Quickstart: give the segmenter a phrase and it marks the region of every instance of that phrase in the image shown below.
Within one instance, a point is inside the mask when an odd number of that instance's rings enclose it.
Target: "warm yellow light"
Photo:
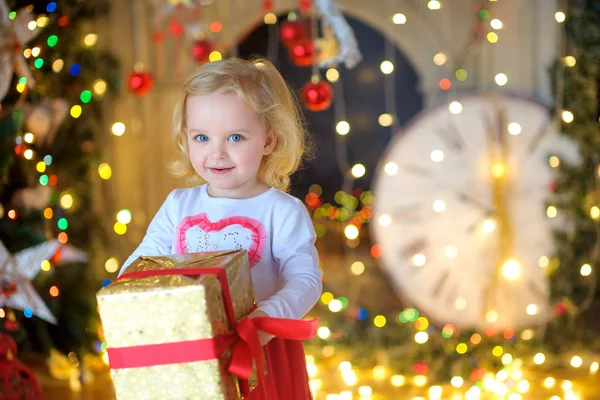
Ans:
[[[94,80],[93,87],[94,92],[98,95],[103,95],[106,91],[107,87],[107,83],[103,80],[101,79],[99,79],[95,81]]]
[[[374,325],[379,328],[381,328],[386,325],[387,321],[387,319],[382,315],[377,315],[374,319]]]
[[[573,386],[572,382],[568,380],[564,380],[561,384],[561,388],[566,391],[572,390]]]
[[[446,246],[444,250],[444,254],[449,258],[456,258],[457,254],[458,254],[458,250],[455,246],[449,245],[450,246]]]
[[[122,235],[126,233],[127,231],[127,227],[126,225],[119,222],[116,222],[113,228],[116,234],[117,233],[118,235]]]
[[[575,57],[571,56],[565,56],[563,60],[566,66],[569,67],[573,67],[576,65],[576,61]]]
[[[493,310],[489,310],[486,314],[486,321],[492,324],[497,322],[498,316],[498,315],[497,311]]]
[[[507,165],[501,162],[497,162],[492,165],[491,170],[491,175],[495,178],[500,178],[506,175],[507,171]]]
[[[501,360],[502,364],[506,366],[507,365],[511,364],[513,362],[513,358],[511,354],[510,353],[506,353],[502,356]]]
[[[344,230],[344,232],[345,236],[349,239],[352,240],[356,239],[359,235],[359,230],[355,225],[349,224],[349,226],[348,224]]]
[[[482,229],[484,232],[489,233],[493,232],[496,228],[496,222],[492,219],[487,219],[483,221],[482,225]]]
[[[341,301],[338,299],[334,299],[329,302],[328,307],[330,311],[336,313],[342,310],[343,309],[343,305]]]
[[[56,73],[60,72],[64,66],[64,61],[61,59],[57,59],[59,60],[55,60],[52,65],[52,70]]]
[[[441,8],[441,4],[440,1],[436,0],[430,0],[428,3],[428,8],[431,10],[438,10]]]
[[[112,175],[112,169],[109,164],[105,163],[101,163],[98,168],[98,172],[101,178],[105,180],[109,180]]]
[[[554,218],[556,217],[558,213],[557,208],[553,206],[549,206],[546,211],[548,218]]]
[[[308,376],[311,378],[313,378],[317,376],[318,374],[318,370],[317,366],[313,363],[308,363],[306,364]]]
[[[490,32],[486,35],[486,39],[491,43],[496,43],[498,40],[498,35],[494,32]]]
[[[69,209],[73,206],[74,202],[74,200],[71,194],[67,193],[63,195],[62,195],[60,199],[60,204],[63,209]]]
[[[37,21],[36,23],[38,27],[44,27],[48,24],[49,20],[49,18],[48,17],[44,15],[40,15],[37,19]]]
[[[398,165],[396,163],[392,162],[387,162],[384,167],[384,171],[387,175],[392,176],[396,175],[398,173],[399,169]]]
[[[503,24],[501,20],[497,19],[492,19],[490,22],[490,26],[494,29],[499,30],[503,28]]]
[[[368,397],[372,395],[372,388],[368,386],[360,386],[358,389],[359,396]]]
[[[31,133],[25,133],[23,136],[23,140],[27,143],[31,144],[32,143],[35,141],[35,136]]]
[[[16,86],[16,88],[19,93],[23,93],[25,91],[26,85],[22,83],[18,83]]]
[[[29,149],[28,149],[24,151],[23,155],[25,159],[31,160],[33,158],[34,154],[33,150]]]
[[[210,62],[214,62],[222,60],[222,55],[219,51],[215,50],[209,54],[209,60]]]
[[[110,257],[112,258],[107,259],[105,263],[105,270],[110,273],[114,273],[115,272],[119,269],[119,265],[118,260],[114,257]]]
[[[444,159],[444,155],[443,151],[436,149],[437,150],[433,150],[430,154],[430,157],[432,161],[438,163],[443,161]]]
[[[42,161],[41,161],[36,164],[36,170],[41,173],[45,172],[46,168],[46,164]]]
[[[428,391],[429,399],[432,400],[437,400],[441,399],[442,393],[443,393],[442,388],[443,387],[439,386],[435,385],[437,386],[431,386]]]
[[[496,380],[500,382],[502,382],[508,379],[509,377],[509,372],[506,370],[501,370],[497,372],[496,376]]]
[[[549,164],[552,168],[556,168],[560,165],[560,161],[558,157],[556,156],[551,156],[549,159]]]
[[[573,122],[574,118],[574,116],[572,112],[568,110],[564,110],[561,115],[562,119],[565,123],[569,123]]]
[[[381,114],[378,119],[379,124],[384,127],[388,127],[392,125],[394,120],[394,119],[392,115],[388,113],[383,113],[385,114]]]
[[[498,345],[493,348],[492,353],[495,357],[501,357],[504,351],[502,347]]]
[[[86,46],[90,47],[94,46],[97,42],[98,37],[97,34],[91,33],[85,36],[83,41]]]
[[[395,387],[399,387],[403,386],[406,382],[406,378],[402,375],[393,375],[390,380],[391,384]]]
[[[508,131],[510,135],[516,136],[520,134],[522,130],[520,124],[519,124],[515,122],[512,122],[508,124]]]
[[[447,61],[447,57],[445,53],[441,52],[439,52],[433,57],[433,61],[436,65],[440,66],[444,65]]]
[[[29,48],[27,48],[23,50],[23,54],[25,58],[30,58],[32,54],[32,50]]]
[[[526,380],[522,380],[517,383],[517,391],[520,393],[525,393],[530,389],[530,385],[528,381]]]
[[[81,116],[82,112],[82,107],[79,105],[75,105],[71,107],[70,114],[73,118],[78,118]]]
[[[317,332],[317,336],[322,339],[328,339],[331,334],[331,332],[329,328],[327,327],[319,327]]]
[[[40,268],[44,271],[50,271],[51,267],[51,265],[49,261],[47,260],[43,260],[40,265]]]
[[[580,273],[582,276],[588,276],[590,275],[592,271],[592,267],[588,264],[587,263],[581,266]]]
[[[29,27],[27,28],[31,31],[35,30],[37,26],[37,22],[35,21],[30,21],[27,26]]]
[[[545,361],[545,355],[542,353],[538,353],[534,356],[533,361],[534,363],[538,365],[540,365],[544,363]]]
[[[383,74],[391,74],[394,70],[394,65],[391,61],[387,60],[386,60],[381,63],[380,68]]]
[[[446,210],[446,203],[442,200],[437,200],[433,203],[432,207],[435,212],[440,213]]]
[[[423,375],[416,375],[413,379],[413,381],[414,385],[418,387],[422,387],[426,385],[427,383],[427,377]]]
[[[556,383],[556,380],[552,377],[546,377],[544,380],[543,385],[544,387],[549,389],[554,387]]]
[[[333,294],[329,292],[324,292],[321,296],[321,302],[326,305],[328,305],[334,298]]]
[[[577,356],[573,356],[570,361],[570,365],[575,368],[578,368],[582,366],[583,362],[582,358],[581,357],[576,355]]]
[[[502,273],[505,278],[511,280],[515,280],[520,277],[521,271],[521,266],[516,260],[512,259],[508,260],[503,264],[502,269]]]
[[[360,164],[356,164],[352,167],[351,172],[351,173],[355,178],[359,178],[364,176],[366,172],[366,169],[364,165]]]
[[[564,12],[560,11],[559,11],[555,13],[555,20],[560,23],[564,22],[566,20],[566,16]]]
[[[120,122],[115,122],[112,126],[111,130],[114,135],[117,136],[121,136],[125,133],[126,129],[126,127],[124,123]]]
[[[418,253],[420,254],[415,254],[412,259],[413,260],[413,264],[418,267],[421,267],[425,265],[427,260],[425,255]]]
[[[375,380],[382,380],[386,378],[387,371],[386,370],[385,366],[380,365],[373,367],[373,376]]]
[[[461,388],[464,383],[464,381],[462,377],[458,376],[455,376],[451,378],[451,385],[456,388]]]
[[[121,209],[117,214],[116,219],[121,223],[126,225],[130,223],[132,218],[132,216],[130,210],[126,209]]]
[[[507,75],[503,73],[500,73],[495,76],[495,80],[496,84],[500,86],[504,86],[507,84],[508,80],[508,79]]]
[[[600,218],[600,208],[597,206],[592,206],[590,210],[590,217],[595,220]]]
[[[388,227],[391,225],[392,221],[391,216],[388,214],[381,214],[383,215],[379,216],[378,221],[379,225],[383,227]]]
[[[537,314],[538,310],[538,309],[537,305],[532,303],[527,306],[526,311],[527,314],[532,316]]]
[[[362,274],[365,270],[365,264],[360,261],[355,261],[351,266],[351,270],[352,274],[357,275],[357,276]]]
[[[277,17],[275,13],[269,12],[264,15],[264,23],[268,25],[272,25],[277,23]]]
[[[595,361],[591,363],[590,366],[589,370],[591,374],[596,374],[598,372],[599,368],[599,363]]]
[[[468,400],[479,400],[481,395],[481,390],[480,388],[476,386],[472,386],[465,394],[465,399]]]
[[[462,112],[463,108],[462,104],[460,102],[456,101],[452,101],[449,105],[449,111],[453,114],[459,114]]]
[[[407,21],[407,19],[405,15],[401,13],[397,13],[393,15],[392,20],[394,24],[405,24]]]
[[[350,129],[350,125],[347,121],[341,120],[343,121],[339,121],[336,126],[336,132],[340,135],[346,135],[349,133]]]
[[[534,333],[532,329],[527,329],[520,333],[522,334],[520,335],[522,340],[527,341],[532,339],[534,335]]]
[[[467,344],[465,343],[459,343],[456,347],[456,349],[457,353],[461,354],[465,354],[467,352],[468,348]]]
[[[329,81],[333,83],[338,81],[340,76],[340,75],[337,69],[333,68],[329,68],[326,72],[326,77]]]
[[[415,342],[419,344],[423,344],[427,342],[429,338],[429,337],[428,333],[424,331],[419,331],[421,332],[417,332],[414,337]]]

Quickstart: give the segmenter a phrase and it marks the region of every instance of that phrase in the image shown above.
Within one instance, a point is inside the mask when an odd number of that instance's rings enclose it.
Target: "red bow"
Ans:
[[[111,368],[118,369],[191,362],[215,359],[224,351],[232,346],[232,354],[228,371],[240,379],[240,385],[243,396],[247,396],[249,392],[248,379],[252,371],[253,362],[256,366],[258,377],[258,383],[266,398],[266,388],[262,350],[258,335],[259,330],[281,338],[295,340],[306,340],[315,336],[318,324],[317,319],[307,320],[300,320],[273,318],[268,317],[244,318],[236,323],[234,316],[233,306],[225,271],[223,267],[202,267],[200,268],[186,268],[138,271],[122,274],[118,279],[181,275],[188,276],[216,275],[221,283],[225,308],[233,329],[231,332],[211,338],[188,341],[107,349]]]

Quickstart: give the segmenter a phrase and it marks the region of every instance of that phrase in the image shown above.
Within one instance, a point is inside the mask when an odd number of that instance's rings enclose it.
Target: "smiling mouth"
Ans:
[[[209,169],[213,174],[218,175],[222,175],[226,174],[232,170],[233,168],[234,167],[231,167],[227,168],[209,168]]]

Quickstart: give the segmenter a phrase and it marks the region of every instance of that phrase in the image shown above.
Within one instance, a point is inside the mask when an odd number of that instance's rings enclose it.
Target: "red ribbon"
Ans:
[[[232,354],[228,371],[239,378],[242,394],[246,397],[249,393],[248,379],[252,371],[253,362],[256,366],[259,386],[266,397],[266,389],[263,358],[258,334],[259,330],[281,338],[295,340],[306,340],[315,336],[318,324],[317,320],[300,320],[260,317],[250,319],[246,317],[236,323],[234,310],[225,269],[220,267],[166,269],[138,271],[123,274],[116,280],[182,275],[191,277],[209,275],[216,275],[221,284],[226,313],[233,328],[231,332],[211,338],[187,341],[107,349],[111,369],[120,369],[192,362],[215,359],[231,346]]]

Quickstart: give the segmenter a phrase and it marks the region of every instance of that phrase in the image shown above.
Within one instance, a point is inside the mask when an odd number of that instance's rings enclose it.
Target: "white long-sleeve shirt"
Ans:
[[[138,256],[155,256],[206,251],[242,249],[247,250],[258,309],[275,318],[301,319],[316,303],[322,291],[321,272],[318,265],[318,255],[314,245],[316,237],[310,218],[302,202],[295,197],[273,188],[255,197],[247,199],[215,198],[208,196],[206,184],[192,188],[176,189],[171,192],[153,219],[142,242],[121,267],[120,275]]]

